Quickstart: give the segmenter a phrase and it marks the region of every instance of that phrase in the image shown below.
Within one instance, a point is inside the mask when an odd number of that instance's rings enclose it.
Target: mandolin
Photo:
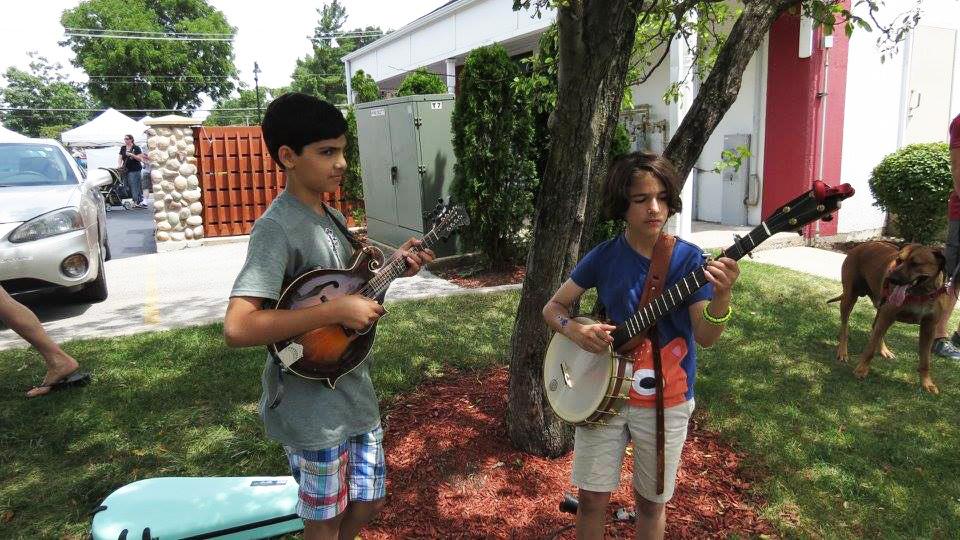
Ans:
[[[305,309],[350,294],[357,294],[381,303],[391,283],[408,269],[408,265],[404,257],[393,257],[385,265],[383,253],[374,246],[367,245],[356,251],[347,269],[313,269],[300,274],[283,289],[274,309]],[[271,356],[288,371],[303,378],[321,381],[333,390],[338,379],[353,370],[367,358],[374,341],[376,328],[375,324],[358,332],[338,325],[324,326],[295,337],[267,345]],[[439,204],[428,217],[432,218],[433,227],[411,251],[418,252],[428,249],[445,239],[455,230],[469,224],[470,220],[463,207]]]

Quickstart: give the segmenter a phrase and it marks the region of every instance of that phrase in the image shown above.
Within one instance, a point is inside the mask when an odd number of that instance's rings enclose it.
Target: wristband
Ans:
[[[732,307],[728,306],[727,312],[723,316],[719,317],[715,317],[709,313],[707,305],[703,310],[703,316],[706,321],[711,324],[721,326],[726,324],[730,319],[732,315]]]

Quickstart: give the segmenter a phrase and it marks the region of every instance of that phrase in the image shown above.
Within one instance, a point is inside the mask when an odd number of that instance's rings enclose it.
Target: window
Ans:
[[[74,185],[79,182],[63,151],[53,145],[14,143],[0,143],[0,186],[6,187],[17,186]]]

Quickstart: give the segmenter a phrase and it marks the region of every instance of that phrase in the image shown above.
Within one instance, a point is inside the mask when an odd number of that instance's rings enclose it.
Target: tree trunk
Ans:
[[[680,178],[684,182],[695,165],[707,141],[738,95],[741,85],[743,73],[748,63],[772,25],[781,14],[791,7],[800,4],[799,0],[752,0],[745,3],[744,10],[734,25],[721,50],[714,66],[701,86],[690,108],[663,153],[677,168]]]
[[[572,430],[554,415],[546,400],[542,380],[542,362],[551,333],[542,318],[541,310],[578,260],[587,200],[594,176],[606,170],[606,160],[624,89],[626,74],[636,32],[637,16],[644,0],[571,0],[556,12],[559,31],[559,62],[557,107],[550,119],[552,143],[548,162],[540,190],[532,243],[527,262],[527,270],[511,343],[509,401],[507,415],[508,434],[516,448],[538,455],[556,457],[568,452],[572,445]]]

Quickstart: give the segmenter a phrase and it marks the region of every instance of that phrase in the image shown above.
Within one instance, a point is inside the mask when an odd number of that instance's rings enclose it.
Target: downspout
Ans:
[[[823,59],[823,81],[822,90],[816,95],[821,101],[820,105],[821,109],[821,123],[819,137],[819,148],[817,160],[818,164],[818,168],[816,180],[824,181],[824,169],[828,104],[829,59],[830,51],[833,45],[833,36],[824,36],[822,41],[824,52]],[[814,235],[811,244],[816,242],[820,236],[820,220],[815,220]],[[811,181],[811,190],[814,184]]]

